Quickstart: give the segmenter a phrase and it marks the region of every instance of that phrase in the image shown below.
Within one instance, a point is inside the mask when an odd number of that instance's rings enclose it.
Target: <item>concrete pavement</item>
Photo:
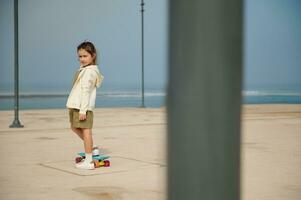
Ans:
[[[100,108],[95,110],[95,118],[93,132],[94,144],[100,146],[103,153],[111,156],[111,167],[107,168],[102,167],[91,171],[79,170],[74,168],[74,159],[77,152],[82,151],[83,145],[79,138],[69,130],[67,110],[20,110],[20,121],[26,127],[19,129],[8,128],[13,119],[14,111],[0,111],[0,150],[1,154],[0,177],[0,199],[11,200],[24,199],[94,199],[157,200],[166,199],[166,113],[164,108]],[[242,123],[242,200],[296,200],[301,199],[301,105],[250,105],[244,107]]]

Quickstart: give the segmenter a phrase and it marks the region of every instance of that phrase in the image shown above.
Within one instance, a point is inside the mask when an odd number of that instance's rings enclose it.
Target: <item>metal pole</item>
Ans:
[[[142,56],[141,54],[142,66],[142,102],[141,107],[143,108],[145,107],[144,100],[144,0],[141,0],[141,28],[142,38],[141,36],[142,42],[141,40],[142,47],[140,48],[142,48],[141,52]]]
[[[18,73],[19,75],[18,69],[19,65],[18,58],[19,57],[18,52],[18,0],[14,0],[14,110],[15,116],[13,123],[8,127],[13,128],[20,128],[25,127],[20,123],[19,118],[19,80]]]
[[[169,76],[167,101],[168,143],[168,199],[173,200],[240,200],[240,130],[242,59],[242,20],[243,0],[190,0],[169,0],[170,9],[169,36]]]

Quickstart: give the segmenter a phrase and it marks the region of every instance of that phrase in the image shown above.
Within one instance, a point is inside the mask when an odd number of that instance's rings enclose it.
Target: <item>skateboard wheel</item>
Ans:
[[[76,157],[75,160],[76,164],[77,163],[81,162],[83,158],[81,157]]]
[[[101,166],[102,168],[105,164],[104,161],[100,160],[102,161],[99,161],[100,168]]]
[[[95,169],[96,168],[99,168],[100,166],[100,164],[98,160],[93,160],[94,164]]]
[[[104,163],[104,167],[109,167],[110,165],[110,161],[109,160],[105,160]]]

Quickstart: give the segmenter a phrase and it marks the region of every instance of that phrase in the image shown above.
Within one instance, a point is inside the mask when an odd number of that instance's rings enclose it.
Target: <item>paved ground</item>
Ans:
[[[166,183],[166,157],[165,153],[166,141],[166,117],[164,108],[103,108],[95,110],[94,142],[100,146],[103,153],[111,156],[112,167],[106,168],[100,168],[90,171],[74,169],[73,160],[77,152],[83,149],[82,143],[79,138],[69,130],[66,110],[28,110],[20,112],[20,121],[26,126],[21,129],[11,129],[7,127],[12,123],[13,111],[0,111],[0,151],[2,156],[0,168],[0,199],[10,200],[27,199],[91,199],[158,200],[165,199]],[[286,106],[282,105],[266,105],[262,106],[255,105],[244,107],[242,125],[242,200],[301,200],[301,105]]]
[[[301,200],[301,105],[265,105],[259,106],[253,105],[245,108],[244,119],[242,122],[242,183],[242,200]]]

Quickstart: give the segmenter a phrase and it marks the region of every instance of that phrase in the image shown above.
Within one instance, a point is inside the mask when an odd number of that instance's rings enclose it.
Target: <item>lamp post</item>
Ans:
[[[18,68],[18,45],[18,0],[14,0],[14,108],[15,116],[13,123],[8,127],[13,128],[20,128],[25,127],[20,123],[19,118],[19,80],[18,73],[19,75]]]
[[[141,7],[141,37],[142,35],[141,40],[142,40],[141,43],[142,46],[140,47],[142,48],[141,51],[141,56],[142,60],[141,58],[142,64],[142,101],[141,108],[144,108],[145,107],[144,100],[144,0],[141,0],[141,5],[140,3]]]

